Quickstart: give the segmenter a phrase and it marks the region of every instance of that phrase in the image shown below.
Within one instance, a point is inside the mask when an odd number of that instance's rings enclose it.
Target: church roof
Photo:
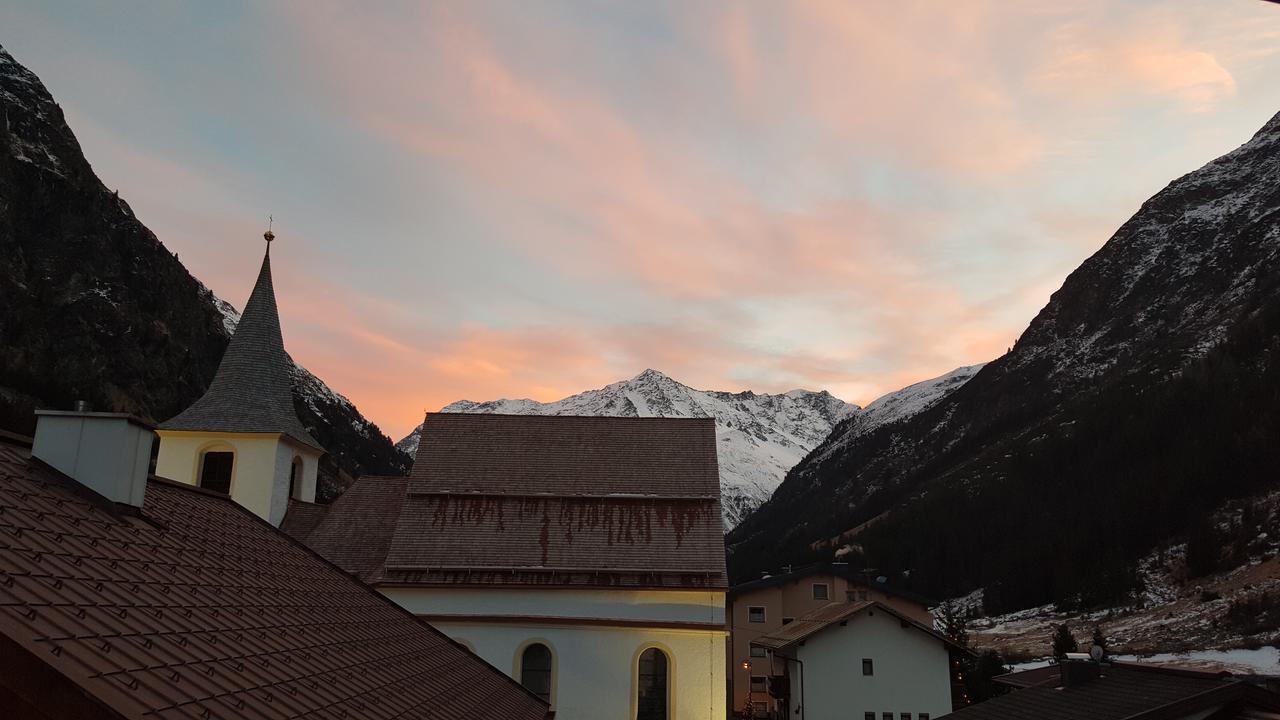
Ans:
[[[326,517],[305,539],[313,548],[348,571],[376,584],[550,586],[723,589],[727,586],[714,422],[711,418],[624,418],[432,413],[426,416],[413,474],[400,482],[362,479],[331,507]],[[377,540],[366,535],[377,527]]]
[[[267,719],[298,718],[540,720],[550,715],[546,703],[424,622],[223,495],[151,477],[141,508],[118,507],[31,456],[29,444],[0,437],[0,618],[0,708],[22,710],[13,717],[148,718],[249,717]]]
[[[282,433],[310,447],[323,449],[302,424],[295,413],[289,369],[291,362],[284,348],[272,280],[268,244],[259,275],[236,330],[226,350],[214,379],[204,395],[188,408],[159,426],[161,430],[212,432]]]

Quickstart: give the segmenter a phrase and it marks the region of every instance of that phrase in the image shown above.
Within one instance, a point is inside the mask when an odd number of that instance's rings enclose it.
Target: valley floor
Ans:
[[[1087,648],[1095,625],[1103,629],[1110,651],[1127,659],[1220,668],[1237,672],[1280,675],[1280,629],[1274,622],[1273,604],[1280,603],[1280,557],[1271,557],[1210,577],[1179,583],[1148,564],[1143,573],[1146,586],[1141,598],[1131,606],[1081,613],[1063,613],[1049,605],[994,617],[980,617],[969,622],[970,644],[979,649],[994,648],[1023,670],[1050,655],[1050,637],[1057,624],[1068,623],[1082,648]]]

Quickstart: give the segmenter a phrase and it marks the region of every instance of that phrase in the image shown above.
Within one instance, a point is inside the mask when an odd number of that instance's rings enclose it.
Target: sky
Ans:
[[[85,2],[0,0],[0,42],[45,81],[97,172],[197,277],[230,303],[242,307],[256,276],[268,214],[274,221],[273,271],[287,349],[397,440],[431,411],[455,400],[518,397],[552,400],[656,368],[695,388],[768,392],[820,388],[860,405],[896,388],[1005,353],[1070,272],[1166,183],[1246,141],[1280,106],[1280,6],[1254,0],[982,1],[578,2]]]

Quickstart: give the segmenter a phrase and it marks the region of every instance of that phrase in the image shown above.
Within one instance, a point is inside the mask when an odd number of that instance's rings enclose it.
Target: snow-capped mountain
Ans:
[[[524,399],[477,402],[463,400],[448,405],[441,412],[642,417],[715,417],[725,525],[730,528],[771,495],[786,472],[821,442],[836,424],[858,412],[859,408],[822,391],[795,390],[774,396],[746,391],[736,393],[695,390],[651,368],[628,380],[547,403]],[[420,426],[396,445],[411,455],[416,454]]]
[[[986,585],[988,601],[1008,610],[1051,601],[1109,602],[1127,589],[1135,561],[1159,543],[1169,541],[1222,502],[1272,487],[1280,454],[1272,438],[1279,414],[1273,380],[1280,370],[1280,184],[1280,115],[1275,116],[1241,147],[1174,181],[1148,200],[1101,248],[1070,274],[1007,354],[988,363],[960,388],[910,417],[859,432],[851,419],[790,473],[769,501],[729,535],[731,575],[746,577],[811,553],[814,548],[875,518],[876,525],[858,538],[863,561],[877,567],[911,567],[930,596],[958,595]]]

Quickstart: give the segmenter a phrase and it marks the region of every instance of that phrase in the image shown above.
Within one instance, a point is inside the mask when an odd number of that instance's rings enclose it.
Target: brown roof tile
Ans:
[[[427,416],[413,475],[394,488],[380,480],[361,479],[341,498],[307,540],[318,551],[346,569],[378,583],[707,588],[727,587],[713,420],[434,414]]]
[[[1038,673],[1031,677],[1045,677],[1041,682],[957,711],[945,717],[961,720],[1119,720],[1123,718],[1162,720],[1189,716],[1201,711],[1235,703],[1280,708],[1280,696],[1249,686],[1223,672],[1218,674],[1132,663],[1112,663],[1104,668],[1102,677],[1063,688],[1054,673]],[[1232,713],[1223,717],[1238,717]]]
[[[718,499],[720,494],[714,427],[711,418],[632,418],[441,413],[426,414],[409,492],[433,492],[575,496],[641,495],[645,496]]]
[[[542,718],[548,708],[517,684],[392,603],[222,496],[161,480],[150,480],[142,511],[113,506],[29,456],[28,449],[0,441],[0,645],[0,668],[26,677],[39,668],[50,687],[69,682],[104,716],[179,717]],[[24,698],[39,708],[70,700],[62,693]],[[37,686],[2,687],[11,698]]]

